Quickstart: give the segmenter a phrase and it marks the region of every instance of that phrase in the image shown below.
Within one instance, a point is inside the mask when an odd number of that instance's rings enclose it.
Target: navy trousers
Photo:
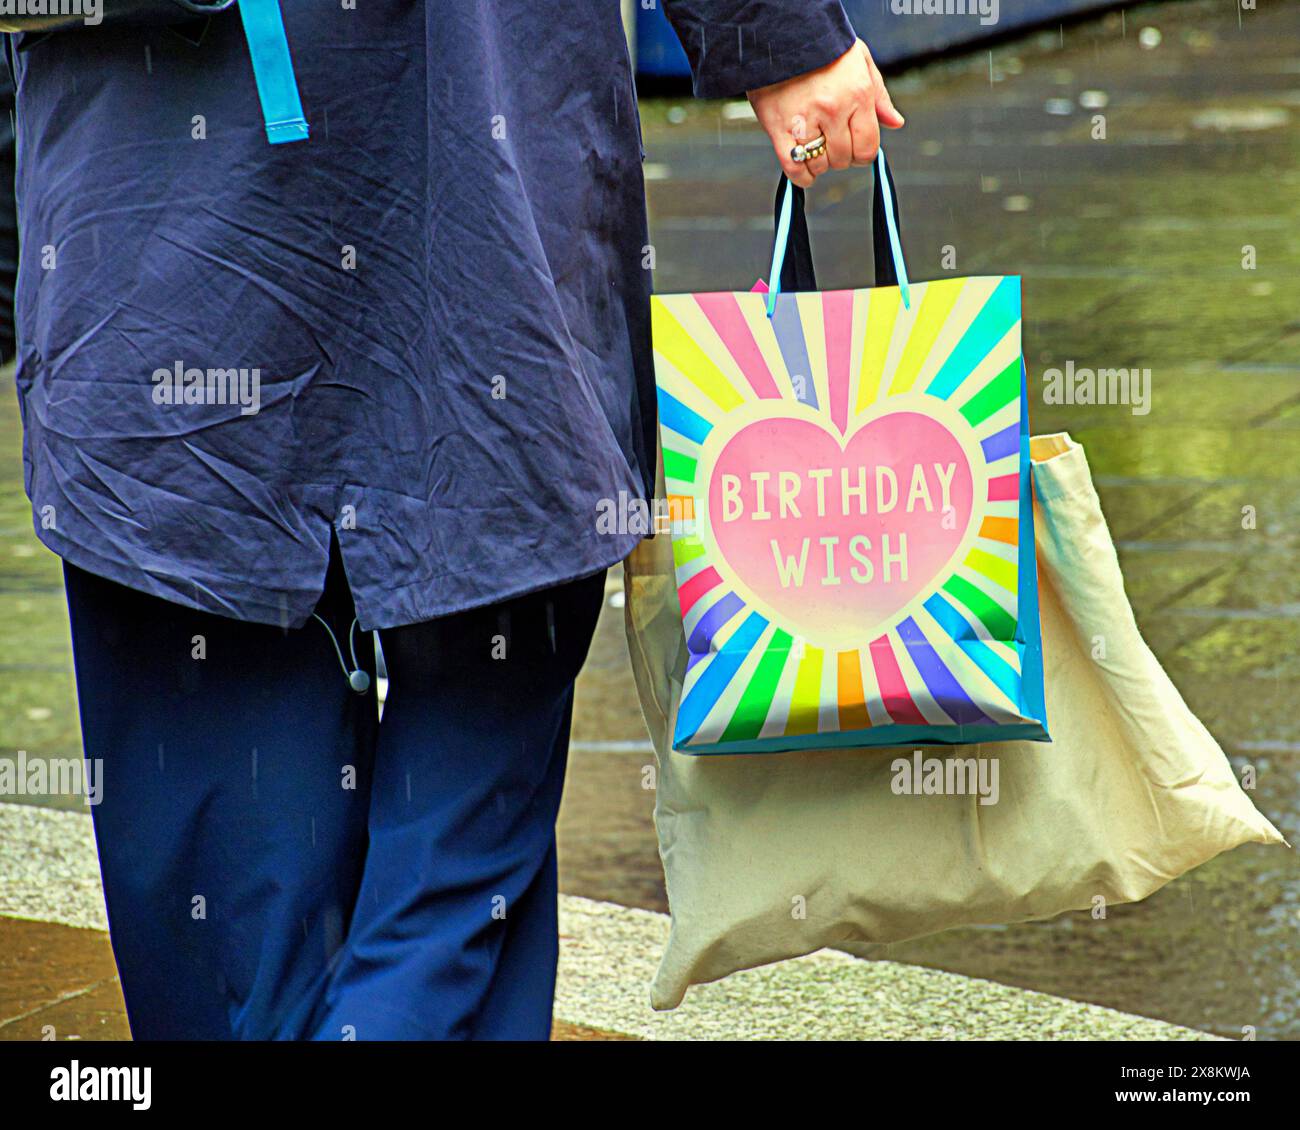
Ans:
[[[288,631],[192,611],[65,565],[85,755],[102,759],[104,791],[93,813],[111,934],[133,1035],[138,1039],[545,1039],[549,1036],[558,948],[555,824],[563,784],[575,678],[585,658],[602,602],[604,573],[500,605],[380,633],[390,684],[381,723],[378,717],[372,637],[358,633],[357,659],[373,683],[365,695],[350,689],[331,638],[316,620]],[[347,652],[353,605],[336,556],[318,610]]]

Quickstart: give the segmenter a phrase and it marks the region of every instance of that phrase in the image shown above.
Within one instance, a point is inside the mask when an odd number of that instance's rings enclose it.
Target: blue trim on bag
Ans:
[[[308,139],[309,127],[304,115],[282,17],[279,0],[240,0],[238,7],[244,28],[269,142],[274,145]]]
[[[780,278],[788,243],[792,214],[792,195],[789,178],[782,178],[782,204],[775,236],[772,261],[768,276],[767,316],[770,320],[775,312],[777,299],[780,292]]]
[[[897,282],[904,308],[910,310],[910,287],[895,218],[895,212],[889,178],[886,169],[885,156],[883,146],[878,148],[875,173],[877,177],[883,202],[891,249]]]
[[[932,746],[940,747],[989,744],[1011,741],[1050,741],[1043,727],[1034,721],[1003,725],[927,726],[907,725],[888,725],[857,731],[738,741],[690,747],[673,746],[674,751],[685,755],[719,756],[731,754],[774,754],[814,750],[857,749],[867,752],[894,750],[899,751]],[[772,743],[779,740],[782,745],[774,748]]]
[[[1045,704],[1044,678],[1033,505],[1033,486],[1027,387],[1027,370],[1022,356],[1020,481],[1019,510],[1019,558],[1017,642],[1023,645],[1021,653],[1021,717],[1038,720],[1041,737],[1028,739],[1050,741]]]

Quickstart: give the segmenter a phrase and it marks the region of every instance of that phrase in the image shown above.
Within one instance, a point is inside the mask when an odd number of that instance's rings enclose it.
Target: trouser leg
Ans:
[[[93,812],[112,941],[133,1034],[138,1039],[300,1038],[348,929],[364,861],[376,718],[376,700],[349,690],[328,637],[316,621],[289,632],[186,609],[68,566],[65,570],[85,755],[103,760],[104,796]],[[341,636],[352,620],[351,601],[335,560],[320,611]],[[360,660],[373,671],[373,649]]]
[[[562,791],[575,678],[585,658],[603,599],[604,573],[505,604],[381,633],[390,682],[377,748],[366,867],[349,938],[330,983],[316,1033],[321,1039],[548,1038],[557,961],[555,822]]]

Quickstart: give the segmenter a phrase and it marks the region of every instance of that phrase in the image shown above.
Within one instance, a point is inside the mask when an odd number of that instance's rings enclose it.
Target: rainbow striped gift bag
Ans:
[[[889,258],[877,252],[877,276],[897,283],[863,290],[780,292],[793,192],[784,190],[769,293],[737,292],[663,295],[652,298],[653,343],[672,546],[688,659],[674,731],[674,748],[687,753],[770,752],[797,749],[1046,740],[1021,324],[1020,280],[1015,277],[968,277],[909,284],[903,264],[889,177],[882,158],[877,162],[876,230],[888,232]]]

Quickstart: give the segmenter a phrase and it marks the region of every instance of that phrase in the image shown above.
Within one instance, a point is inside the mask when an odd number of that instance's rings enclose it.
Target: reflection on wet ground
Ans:
[[[1300,734],[1292,702],[1300,666],[1300,585],[1295,560],[1300,522],[1300,134],[1300,10],[1237,13],[1232,4],[1195,3],[1146,6],[912,71],[890,83],[909,126],[886,141],[898,185],[912,276],[1022,274],[1034,431],[1068,430],[1086,446],[1142,629],[1183,693],[1240,768],[1257,769],[1256,802],[1293,843],[1300,842]],[[1300,1038],[1300,981],[1295,964],[1300,923],[1300,872],[1293,852],[1248,845],[1203,867],[1139,905],[1115,908],[1103,923],[1081,913],[1038,924],[951,932],[874,953],[1084,999],[1241,1038],[1245,1025],[1264,1038]],[[775,175],[768,143],[741,108],[684,101],[643,104],[657,289],[747,289],[767,267]],[[623,650],[621,612],[610,607],[582,682],[573,763],[562,826],[563,887],[572,893],[665,909],[643,767],[651,763]],[[866,285],[870,274],[867,174],[846,172],[825,180],[809,197],[820,285]],[[1044,403],[1046,369],[1076,366],[1150,369],[1150,406]]]
[[[920,280],[955,273],[1024,275],[1025,337],[1035,431],[1067,430],[1086,445],[1142,629],[1189,702],[1241,767],[1257,769],[1256,802],[1293,842],[1300,842],[1300,736],[1291,699],[1300,669],[1300,587],[1294,562],[1300,506],[1300,148],[1300,10],[1277,2],[1239,13],[1231,2],[1195,0],[1138,8],[909,72],[890,85],[910,124],[887,142],[899,187],[911,273]],[[1300,1037],[1300,983],[1294,961],[1300,921],[1300,873],[1293,853],[1249,845],[1214,861],[1137,906],[1115,908],[1103,923],[1082,915],[999,929],[962,930],[880,950],[881,954],[1083,999],[1236,1037],[1253,1025],[1261,1038]],[[644,104],[647,174],[659,290],[748,288],[768,263],[775,170],[769,146],[743,108],[681,101]],[[580,688],[570,775],[561,822],[562,887],[569,893],[666,910],[646,770],[652,760],[630,679],[616,579]],[[17,410],[10,384],[0,417],[0,751],[75,756],[79,740],[58,561],[36,544],[22,487]],[[855,172],[829,178],[809,196],[820,283],[833,288],[869,282],[868,176]],[[1045,404],[1043,372],[1067,364],[1151,369],[1150,412],[1135,415],[1130,405]],[[1251,247],[1257,268],[1242,268]]]

